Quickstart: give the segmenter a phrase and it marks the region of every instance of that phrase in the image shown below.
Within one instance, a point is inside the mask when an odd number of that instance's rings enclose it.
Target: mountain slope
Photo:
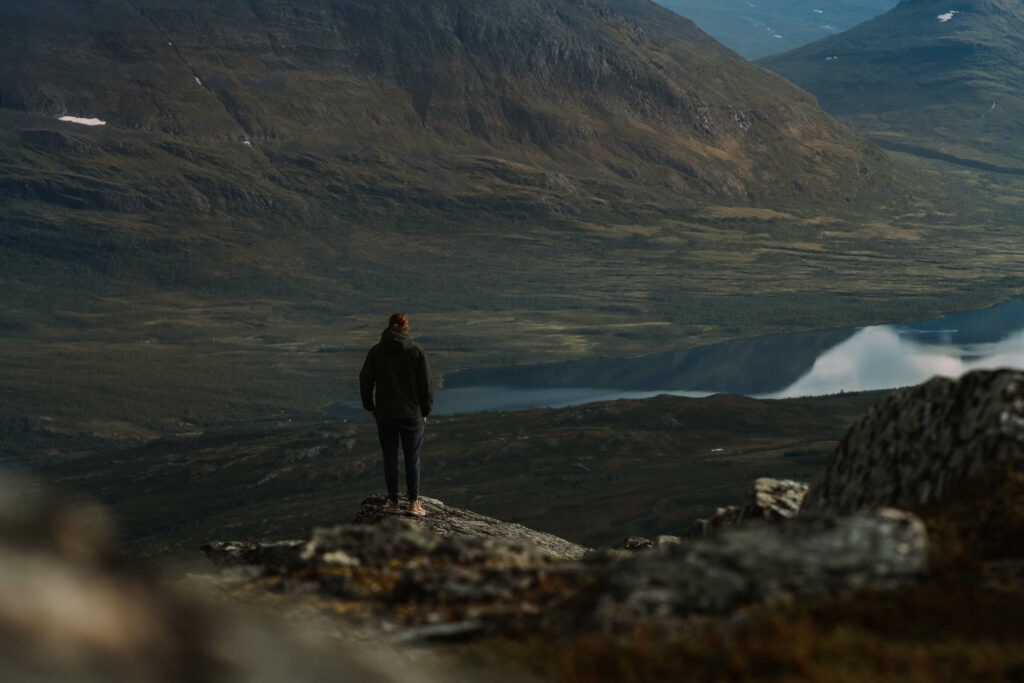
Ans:
[[[760,63],[814,93],[825,109],[880,140],[928,155],[990,164],[998,170],[1024,169],[1024,34],[1024,6],[1014,0],[971,0],[951,4],[937,0],[903,0],[894,10],[846,32],[790,52],[762,59]]]
[[[54,296],[71,302],[132,291],[244,292],[294,298],[325,291],[363,311],[369,294],[383,288],[381,270],[418,259],[421,249],[398,237],[391,255],[377,248],[381,236],[412,229],[420,240],[508,231],[507,222],[549,226],[566,219],[621,225],[677,216],[704,202],[782,206],[814,213],[852,201],[869,211],[899,195],[893,170],[878,149],[822,113],[811,97],[725,50],[689,22],[645,0],[579,3],[563,0],[288,1],[100,0],[84,8],[69,0],[0,4],[0,235],[0,259],[14,305]],[[432,272],[424,271],[393,297],[433,293],[432,301],[449,301],[467,289],[437,290]],[[452,272],[492,266],[506,255],[485,246],[457,258]],[[94,127],[57,120],[66,116],[106,122]]]
[[[306,201],[325,202],[354,190],[435,202],[437,197],[498,195],[510,200],[581,204],[624,193],[664,205],[683,197],[793,195],[794,182],[823,198],[847,196],[884,163],[865,144],[821,114],[806,95],[744,63],[684,20],[636,0],[609,3],[527,0],[497,3],[476,0],[293,2],[280,0],[210,3],[160,0],[102,0],[85,12],[66,0],[48,0],[0,9],[5,67],[0,72],[0,105],[17,135],[5,139],[5,196],[58,199],[71,206],[132,212],[165,207],[202,213],[211,206],[270,205],[286,201],[281,192],[297,193]],[[116,159],[92,183],[69,178],[65,154],[96,146]],[[142,152],[165,167],[125,180],[122,159]],[[52,121],[61,114],[107,121],[106,137]],[[57,165],[49,173],[24,171],[32,152]],[[203,170],[190,174],[180,169],[182,156],[201,157]]]
[[[751,59],[792,49],[840,32],[870,19],[892,8],[898,0],[844,0],[828,3],[812,0],[660,0],[659,4],[694,21],[698,26],[723,44],[746,58]]]

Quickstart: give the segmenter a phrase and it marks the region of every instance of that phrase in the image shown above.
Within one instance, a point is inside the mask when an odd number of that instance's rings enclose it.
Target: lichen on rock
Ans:
[[[958,486],[1008,463],[1018,468],[1024,461],[1024,372],[1008,370],[970,372],[957,380],[937,377],[925,383],[893,394],[876,405],[849,429],[818,480],[812,484],[801,509],[801,514],[815,512],[846,513],[882,505],[906,508],[926,506],[941,500]]]

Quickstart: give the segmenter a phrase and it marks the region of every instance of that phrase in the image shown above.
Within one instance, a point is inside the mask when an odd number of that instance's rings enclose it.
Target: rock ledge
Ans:
[[[578,560],[590,549],[550,534],[534,530],[518,524],[506,522],[459,508],[445,505],[441,500],[422,496],[420,500],[428,514],[424,517],[402,515],[440,536],[465,535],[501,538],[513,541],[527,541],[535,545],[550,559]],[[383,494],[376,494],[365,498],[354,520],[354,524],[376,524],[396,514],[385,511],[386,498]]]

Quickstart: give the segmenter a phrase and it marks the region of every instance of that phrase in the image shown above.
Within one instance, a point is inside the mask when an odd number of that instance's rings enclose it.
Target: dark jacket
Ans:
[[[430,414],[433,404],[433,390],[431,385],[429,364],[425,352],[411,340],[407,333],[397,331],[389,328],[382,332],[380,342],[370,349],[359,375],[361,398],[364,409],[375,412],[377,418],[392,419],[401,419],[425,417]],[[376,401],[373,393],[376,387]]]

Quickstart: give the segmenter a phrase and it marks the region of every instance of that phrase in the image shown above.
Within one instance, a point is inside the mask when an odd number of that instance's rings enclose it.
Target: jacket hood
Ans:
[[[407,332],[401,332],[388,328],[381,333],[380,344],[381,349],[390,354],[400,354],[412,348],[413,343]]]

